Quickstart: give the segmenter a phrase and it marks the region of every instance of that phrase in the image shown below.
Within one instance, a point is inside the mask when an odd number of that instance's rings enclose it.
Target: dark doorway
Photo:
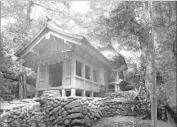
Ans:
[[[54,64],[50,64],[49,71],[49,84],[53,87],[62,86],[62,82],[63,68],[63,62],[61,61],[62,62],[58,62]]]

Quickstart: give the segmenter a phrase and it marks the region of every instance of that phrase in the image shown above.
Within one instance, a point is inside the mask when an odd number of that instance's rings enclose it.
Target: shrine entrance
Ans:
[[[49,84],[52,86],[50,87],[55,87],[62,86],[62,82],[63,72],[63,62],[61,61],[62,62],[58,62],[54,64],[50,64],[49,67]]]

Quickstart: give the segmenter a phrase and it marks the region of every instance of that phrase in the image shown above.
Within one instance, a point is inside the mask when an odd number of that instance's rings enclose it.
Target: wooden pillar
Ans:
[[[20,62],[21,66],[20,69],[19,82],[19,98],[21,99],[26,98],[27,94],[26,81],[26,75],[23,64],[25,62],[21,59],[20,58]]]
[[[38,97],[39,96],[39,92],[37,91],[35,91],[35,97]]]
[[[83,79],[85,79],[85,64],[83,62],[82,67],[82,75]],[[85,80],[84,80],[83,85],[85,87],[83,87],[85,91],[86,86],[85,85]]]
[[[26,78],[26,73],[24,67],[25,66],[22,66],[23,70],[23,98],[27,98],[27,91]]]
[[[19,79],[19,99],[22,99],[23,97],[23,87],[22,80],[23,82],[22,74],[20,74]]]
[[[85,97],[86,95],[86,91],[84,89],[82,92],[82,97]]]
[[[106,70],[105,75],[105,87],[104,87],[106,94],[108,91],[108,75]]]
[[[62,86],[66,85],[65,84],[65,80],[66,70],[66,61],[63,61],[63,68],[61,69],[63,69],[62,73],[63,71],[62,76]]]
[[[39,88],[40,82],[40,64],[38,64],[37,71],[37,75],[36,84],[36,88],[35,97],[38,97],[38,93],[37,89]]]
[[[76,96],[76,90],[77,89],[73,88],[71,90],[71,96]]]
[[[74,56],[72,59],[71,68],[72,72],[71,73],[71,88],[72,86],[71,91],[71,96],[76,96],[76,91],[75,87],[76,83],[75,79],[76,71],[76,60]]]
[[[90,67],[90,72],[91,70],[90,75],[91,81],[93,81],[93,69],[94,68]]]
[[[120,91],[119,85],[118,84],[120,81],[118,73],[116,73],[115,76],[115,91]]]
[[[90,97],[94,97],[94,92],[91,92],[90,95]]]
[[[49,76],[50,74],[49,69],[49,65],[47,64],[45,64],[45,77],[44,82],[45,86],[44,84],[45,87],[49,85]],[[40,84],[40,82],[38,83]],[[39,79],[39,81],[40,81],[40,80]],[[40,87],[41,87],[42,86],[40,86]]]
[[[64,88],[65,83],[65,79],[66,71],[67,67],[66,69],[66,61],[63,61],[63,68],[61,69],[63,69],[62,73],[63,71],[62,76],[62,85]],[[62,89],[62,97],[65,97],[66,96],[66,92],[65,89]]]
[[[66,96],[66,92],[65,89],[62,89],[62,97],[65,97]]]
[[[93,68],[91,67],[90,67],[90,80],[92,81],[91,85],[93,85],[91,87],[93,92],[94,85],[93,87],[94,84],[93,83]]]

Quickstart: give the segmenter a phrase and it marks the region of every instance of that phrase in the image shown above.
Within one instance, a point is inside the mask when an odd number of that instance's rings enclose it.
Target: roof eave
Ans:
[[[113,66],[115,65],[111,65],[113,64],[100,52],[88,42],[88,41],[84,36],[83,39],[83,43],[84,41],[86,45],[91,47],[98,55],[102,57],[102,59],[106,62],[107,66],[109,66],[111,68],[115,67]]]
[[[27,48],[30,46],[28,45],[31,45],[34,40],[47,28],[47,25],[45,24],[34,38],[28,43],[24,46],[19,48],[15,54],[14,55],[18,57],[21,57],[22,56],[22,52]]]

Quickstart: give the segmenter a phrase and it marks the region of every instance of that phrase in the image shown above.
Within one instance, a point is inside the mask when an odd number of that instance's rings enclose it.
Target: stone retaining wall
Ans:
[[[96,98],[70,98],[72,97],[66,98],[61,97],[59,98],[50,98],[42,100],[41,101],[41,107],[42,109],[45,113],[44,119],[45,119],[46,126],[52,126],[56,127],[61,126],[78,126],[89,127],[91,126],[102,117],[102,114],[100,108],[100,104],[102,99]]]
[[[13,127],[19,127],[20,124],[23,127],[33,126],[33,127],[37,126],[38,127],[64,127],[77,126],[90,127],[94,125],[100,118],[107,117],[111,117],[117,115],[128,115],[130,116],[132,112],[132,107],[135,105],[133,100],[134,96],[134,92],[124,92],[108,94],[105,98],[89,97],[60,97],[60,94],[57,94],[58,91],[49,91],[43,93],[45,94],[40,97],[42,98],[35,99],[25,106],[14,109],[2,115],[2,122],[1,120],[2,127],[7,127],[13,125]]]
[[[41,102],[40,103],[40,104],[36,102],[33,105],[29,104],[28,106],[12,110],[2,116],[2,127],[7,127],[13,125],[13,127],[19,127],[19,125],[23,126],[23,127],[27,126],[50,127],[56,127],[73,126],[88,127],[92,126],[99,120],[103,117],[107,117],[117,115],[126,115],[131,112],[131,108],[130,103],[126,103],[126,100],[119,100],[107,98],[101,98],[81,97],[55,97],[51,98],[41,98],[35,101]]]
[[[0,126],[3,127],[45,127],[45,124],[43,119],[44,114],[41,110],[40,105],[39,103],[33,101],[33,102],[28,103],[26,106],[22,106],[14,108],[9,111],[4,112],[1,116],[0,121],[1,119],[0,123]]]

